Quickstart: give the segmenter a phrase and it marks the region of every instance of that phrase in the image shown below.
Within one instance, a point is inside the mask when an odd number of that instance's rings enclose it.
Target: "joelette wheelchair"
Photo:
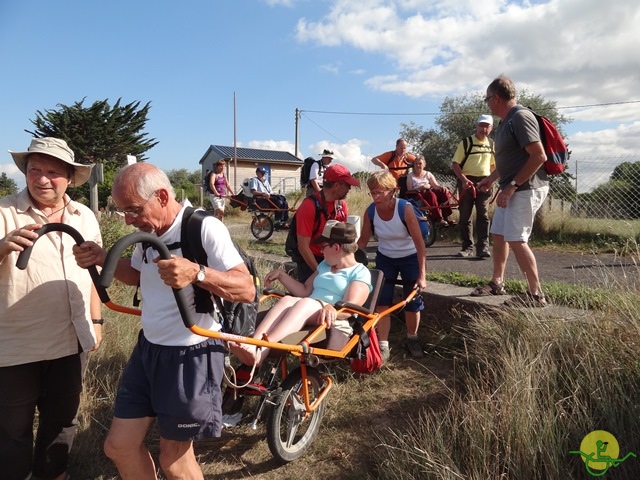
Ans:
[[[350,321],[354,328],[354,334],[350,337],[337,331],[328,330],[322,325],[312,329],[299,332],[278,342],[273,342],[204,329],[193,322],[186,300],[184,289],[172,289],[185,327],[198,335],[270,348],[275,359],[270,365],[267,376],[260,383],[252,380],[241,386],[226,385],[223,408],[228,412],[237,411],[242,405],[242,399],[248,395],[260,397],[253,426],[266,415],[266,428],[268,445],[274,457],[282,463],[290,462],[302,456],[317,436],[324,412],[326,397],[334,384],[330,375],[322,373],[318,367],[322,363],[337,361],[348,361],[363,350],[360,345],[381,318],[404,307],[419,292],[414,289],[409,296],[382,312],[375,312],[376,301],[383,281],[381,271],[372,270],[372,291],[363,307],[340,301],[335,306],[338,311],[351,313]],[[111,285],[118,260],[129,246],[139,242],[149,243],[156,248],[163,259],[170,258],[169,249],[154,235],[142,232],[135,232],[120,239],[109,251],[101,273],[94,267],[88,268],[103,304],[116,311],[132,314],[140,314],[139,310],[114,304],[110,299],[106,289]],[[85,240],[74,228],[65,224],[53,223],[46,225],[36,232],[41,237],[52,231],[61,231],[71,235],[78,245]],[[22,269],[26,268],[34,244],[19,254],[17,266]],[[280,298],[284,293],[268,289],[263,292],[261,302],[269,298]]]

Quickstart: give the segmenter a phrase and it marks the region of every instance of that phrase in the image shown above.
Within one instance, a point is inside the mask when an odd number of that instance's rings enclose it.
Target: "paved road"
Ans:
[[[629,285],[640,285],[640,266],[636,264],[637,259],[626,257],[618,257],[612,254],[603,254],[597,255],[590,253],[577,254],[552,252],[543,248],[532,248],[537,260],[539,272],[542,281],[555,281],[576,284],[580,283],[592,286],[610,286],[615,282],[623,282]],[[492,272],[492,259],[465,258],[456,256],[460,249],[460,244],[440,239],[427,249],[427,272],[457,272],[471,274],[481,277],[490,277]],[[518,268],[515,258],[511,252],[507,266],[506,279],[524,279]]]
[[[640,265],[635,257],[619,257],[613,254],[573,253],[560,253],[541,248],[533,248],[538,264],[541,280],[545,282],[553,281],[602,287],[608,287],[618,283],[640,287]],[[431,247],[427,248],[427,272],[456,272],[469,274],[484,278],[490,277],[492,270],[492,259],[465,258],[456,256],[461,245],[440,237]],[[510,254],[506,272],[506,279],[525,279],[519,270],[513,254]],[[285,232],[275,232],[270,241],[284,244]],[[229,228],[237,233],[240,231],[250,237],[247,226],[234,225]],[[372,261],[375,254],[375,243],[370,243],[367,252]]]

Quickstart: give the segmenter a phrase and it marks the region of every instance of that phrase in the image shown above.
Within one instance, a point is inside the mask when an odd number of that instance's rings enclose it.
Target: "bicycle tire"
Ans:
[[[252,234],[257,240],[261,241],[265,241],[269,239],[272,235],[274,231],[274,222],[270,215],[260,214],[253,217],[250,228]]]
[[[268,446],[273,456],[281,463],[286,463],[296,460],[304,454],[316,438],[324,412],[325,404],[324,400],[314,411],[307,415],[301,394],[302,382],[302,376],[300,367],[289,374],[281,384],[282,393],[269,412],[266,428]],[[311,403],[317,398],[322,389],[324,381],[316,368],[306,367]]]

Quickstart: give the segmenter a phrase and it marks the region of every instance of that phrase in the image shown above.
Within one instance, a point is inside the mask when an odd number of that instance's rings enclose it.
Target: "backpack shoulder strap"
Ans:
[[[207,254],[202,244],[202,235],[201,231],[203,219],[212,214],[202,210],[196,210],[192,207],[186,207],[183,215],[181,229],[181,239],[180,243],[182,251],[183,257],[193,262],[204,265],[207,265]],[[212,293],[202,288],[197,285],[193,285],[195,309],[197,313],[211,313],[213,309]]]
[[[407,226],[405,219],[405,214],[406,204],[408,203],[407,200],[399,198],[398,200],[397,198],[398,204],[398,209],[399,217],[403,224],[404,224],[406,228]]]
[[[468,136],[463,139],[463,146],[465,154],[464,158],[460,163],[460,168],[462,169],[466,162],[473,148],[473,140],[472,136]]]

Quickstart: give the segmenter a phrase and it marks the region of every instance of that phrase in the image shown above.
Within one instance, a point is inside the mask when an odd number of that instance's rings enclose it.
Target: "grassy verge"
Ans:
[[[415,409],[415,422],[407,429],[389,429],[381,435],[378,464],[383,468],[377,479],[457,479],[520,478],[532,479],[590,478],[579,455],[569,452],[580,450],[583,437],[595,430],[607,430],[617,439],[620,449],[613,458],[622,458],[629,452],[639,452],[640,419],[637,398],[640,388],[640,364],[637,359],[637,346],[640,341],[640,322],[635,314],[640,303],[638,296],[609,302],[606,315],[589,314],[570,319],[550,319],[537,312],[494,315],[478,314],[459,335],[461,348],[454,354],[457,380],[445,404],[436,408],[427,407]],[[636,479],[640,473],[640,461],[630,458],[610,472],[611,478]],[[606,464],[600,463],[594,472],[602,474]]]
[[[264,426],[253,430],[245,423],[224,432],[222,438],[196,444],[196,451],[207,479],[237,478],[384,479],[590,478],[579,456],[568,452],[579,449],[583,437],[596,428],[611,432],[620,444],[620,457],[631,451],[640,455],[640,363],[637,359],[640,334],[639,293],[618,287],[605,272],[602,285],[596,288],[558,284],[542,284],[553,302],[591,308],[571,318],[548,319],[542,311],[481,314],[469,318],[454,310],[425,313],[449,318],[449,326],[435,331],[426,320],[419,334],[428,352],[419,362],[407,357],[400,346],[405,334],[403,322],[392,323],[392,359],[376,375],[354,376],[343,366],[330,366],[336,386],[327,397],[327,411],[318,437],[305,457],[284,467],[274,462],[266,446]],[[72,478],[110,480],[118,477],[114,465],[102,454],[102,445],[110,423],[118,380],[135,342],[139,327],[138,317],[105,311],[105,340],[99,351],[91,353],[81,408],[79,434],[72,451]],[[430,274],[430,280],[472,287],[487,279],[455,274]],[[611,478],[639,478],[640,459],[629,459],[609,473]],[[114,285],[109,292],[114,302],[131,305],[132,289]],[[524,290],[524,282],[507,281],[507,288],[511,294]],[[281,241],[265,243],[265,253],[277,253]],[[152,429],[148,438],[156,459],[157,433]],[[271,266],[260,257],[256,261],[262,276]],[[116,230],[109,237],[122,235]]]

